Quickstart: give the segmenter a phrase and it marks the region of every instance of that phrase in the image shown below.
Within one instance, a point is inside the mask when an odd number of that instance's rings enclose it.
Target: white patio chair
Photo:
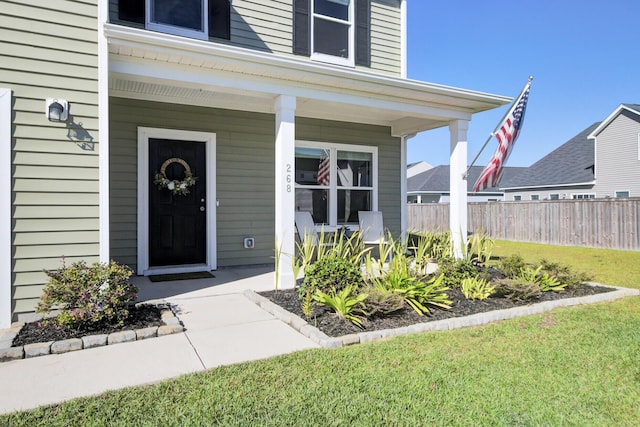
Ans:
[[[312,216],[310,212],[306,211],[295,211],[295,225],[299,236],[300,242],[304,242],[306,238],[311,240],[314,246],[318,246],[319,241]]]
[[[384,229],[382,212],[376,211],[358,211],[359,226],[363,243],[369,245],[377,245],[382,242],[386,242],[387,240]]]

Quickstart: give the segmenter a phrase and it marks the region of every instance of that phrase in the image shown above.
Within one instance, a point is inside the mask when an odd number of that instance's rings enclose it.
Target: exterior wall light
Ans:
[[[46,98],[46,115],[49,121],[56,122],[63,122],[67,121],[68,117],[68,103],[65,99],[60,99]]]

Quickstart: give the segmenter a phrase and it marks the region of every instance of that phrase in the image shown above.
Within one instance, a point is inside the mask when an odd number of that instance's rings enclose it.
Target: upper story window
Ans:
[[[616,191],[615,193],[615,197],[618,198],[629,198],[630,196],[630,192],[628,191]]]
[[[514,201],[521,201],[521,196],[519,195],[514,195],[513,198]]]
[[[535,194],[532,194],[530,197],[531,200],[534,201],[538,201],[539,199],[539,195]]]
[[[119,0],[118,9],[119,19],[126,21],[135,22],[143,25],[148,29],[160,32],[205,40],[211,37],[217,38],[230,39],[230,5],[229,0]]]
[[[312,46],[311,58],[316,60],[353,66],[354,62],[353,55],[354,46],[353,13],[353,0],[312,0],[312,18],[311,22],[312,30],[311,46]]]
[[[308,56],[313,60],[349,66],[359,65],[370,66],[370,0],[294,0],[294,11],[293,53]]]
[[[552,200],[559,200],[559,194],[550,194],[549,199]]]

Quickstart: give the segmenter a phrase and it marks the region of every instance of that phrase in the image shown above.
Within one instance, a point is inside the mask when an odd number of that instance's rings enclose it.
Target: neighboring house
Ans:
[[[114,260],[131,266],[139,275],[209,270],[224,266],[273,263],[274,241],[281,249],[280,286],[293,286],[290,257],[295,249],[294,209],[309,209],[319,225],[334,229],[344,224],[356,226],[358,210],[382,210],[386,227],[398,235],[406,229],[406,139],[415,133],[448,125],[451,134],[452,166],[461,171],[466,163],[466,129],[473,114],[506,104],[510,98],[406,79],[406,0],[169,0],[107,0],[61,1],[47,2],[3,2],[0,14],[3,41],[0,51],[0,239],[0,329],[34,308],[47,277],[41,270],[59,268],[60,262]],[[461,178],[452,183],[458,215],[452,216],[452,231],[466,234],[466,194],[460,192]],[[191,184],[188,171],[197,179],[187,195],[174,194],[167,180]],[[153,181],[165,182],[161,189]]]
[[[416,175],[431,169],[434,167],[432,165],[424,161],[418,161],[420,162],[415,162],[407,165],[407,178],[410,178]]]
[[[503,179],[500,183],[500,187],[505,193],[505,200],[510,201],[636,197],[640,197],[640,104],[622,104],[602,122],[593,124],[522,172],[508,179]]]
[[[407,203],[450,203],[450,169],[449,165],[441,165],[408,178],[407,184]],[[485,168],[481,166],[472,166],[466,181],[467,182],[468,202],[504,201],[504,194],[499,188],[487,188],[486,190],[476,193],[472,192],[473,186],[482,171]],[[522,167],[505,167],[503,170],[503,180],[508,179],[526,169]]]

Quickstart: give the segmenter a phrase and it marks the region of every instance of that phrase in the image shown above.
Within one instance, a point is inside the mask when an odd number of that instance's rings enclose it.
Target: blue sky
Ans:
[[[506,96],[517,97],[530,75],[534,76],[523,127],[506,166],[529,166],[593,123],[605,119],[620,103],[640,103],[640,47],[637,40],[640,17],[640,0],[568,0],[504,1],[450,0],[442,1],[408,0],[408,78]],[[449,164],[449,129],[439,129],[423,133],[410,140],[408,146],[408,163],[423,160],[435,165]],[[469,163],[509,108],[504,107],[475,115],[469,125],[468,140],[468,159]],[[476,164],[484,166],[495,150],[496,144],[494,137]]]

